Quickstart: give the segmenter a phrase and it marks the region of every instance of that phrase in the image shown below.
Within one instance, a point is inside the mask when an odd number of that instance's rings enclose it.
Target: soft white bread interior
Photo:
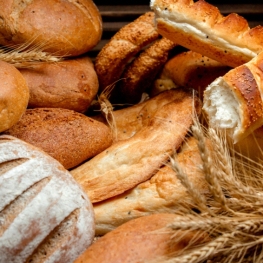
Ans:
[[[243,139],[259,127],[263,125],[263,75],[263,52],[245,64],[231,70],[223,76],[218,78],[209,85],[204,92],[204,100],[203,109],[208,118],[209,125],[220,130],[225,130],[227,134],[233,141],[235,143]]]
[[[228,66],[235,67],[247,62],[257,55],[263,49],[263,27],[261,26],[250,28],[246,19],[234,13],[224,16],[220,13],[218,8],[202,0],[194,2],[193,0],[151,0],[150,5],[151,9],[155,12],[155,17],[157,30],[160,34],[176,43],[189,49],[200,53],[216,60]]]
[[[0,256],[0,263],[22,263],[26,262],[35,263],[73,262],[92,242],[94,237],[94,215],[92,206],[87,196],[65,168],[54,159],[35,147],[23,141],[7,135],[0,136]]]

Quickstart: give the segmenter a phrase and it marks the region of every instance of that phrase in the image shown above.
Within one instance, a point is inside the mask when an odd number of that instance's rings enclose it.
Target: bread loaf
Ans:
[[[2,135],[0,139],[0,218],[1,225],[0,232],[0,263],[22,263],[26,262],[37,263],[73,262],[92,242],[94,235],[94,216],[92,206],[87,196],[75,181],[67,170],[55,160],[40,150],[33,146],[20,140],[10,136]]]
[[[142,217],[130,221],[117,228],[99,239],[86,250],[74,263],[100,263],[104,262],[111,263],[128,263],[149,262],[153,262],[158,258],[169,258],[169,256],[174,256],[178,253],[179,255],[185,247],[193,247],[209,241],[210,239],[207,233],[194,231],[175,231],[169,227],[173,222],[183,221],[183,216],[172,214],[161,213]]]
[[[164,90],[179,87],[183,87],[192,88],[198,91],[199,95],[202,100],[203,96],[203,93],[206,87],[219,76],[223,76],[232,68],[198,53],[190,50],[189,51],[185,51],[178,54],[169,59],[165,64],[161,72],[154,82],[150,95],[152,96]]]
[[[166,166],[162,167],[148,180],[138,185],[134,188],[122,194],[99,203],[93,205],[94,209],[96,226],[95,231],[95,235],[103,235],[111,231],[126,222],[136,218],[156,213],[176,213],[180,211],[182,201],[188,204],[189,208],[194,208],[196,205],[185,188],[177,178],[176,174],[168,164]],[[187,176],[189,180],[196,190],[202,195],[208,194],[209,192],[204,173],[200,169],[202,163],[196,139],[190,137],[183,145],[181,150],[178,154],[177,159],[180,166]]]
[[[263,51],[260,54],[250,61],[242,65],[231,70],[223,76],[218,78],[207,87],[204,93],[204,101],[203,108],[204,112],[207,116],[210,126],[216,129],[225,131],[226,133],[232,140],[235,143],[243,139],[255,130],[263,125],[263,91]]]
[[[11,127],[19,120],[26,110],[28,104],[29,98],[29,89],[27,84],[24,78],[20,72],[12,65],[2,61],[0,61],[0,84],[1,88],[0,97],[0,132],[3,132]]]
[[[91,199],[92,203],[99,202],[122,193],[134,187],[140,183],[148,179],[168,160],[169,156],[181,145],[193,122],[193,112],[196,111],[199,115],[201,104],[197,97],[190,91],[186,91],[177,89],[175,99],[171,102],[166,104],[157,111],[146,125],[133,136],[126,140],[118,141],[96,156],[72,170],[71,173],[78,183],[81,184]]]
[[[39,63],[27,68],[23,68],[19,69],[28,84],[30,95],[28,106],[30,108],[48,107],[51,108],[64,108],[84,113],[87,110],[98,92],[98,79],[91,59],[87,57],[80,57],[82,58],[70,59],[55,63]]]
[[[219,9],[203,0],[196,1],[190,0],[151,0],[150,5],[155,14],[157,31],[162,35],[178,44],[222,63],[231,67],[235,67],[244,64],[253,58],[262,51],[263,43],[263,27],[261,26],[250,28],[246,19],[234,13],[224,16],[220,13]]]
[[[41,47],[44,51],[63,56],[76,56],[84,53],[92,49],[100,40],[102,33],[102,23],[101,16],[97,7],[92,0],[65,1],[59,0],[49,0],[43,1],[39,0],[21,1],[8,0],[0,2],[0,44],[7,46],[21,46]]]
[[[12,135],[42,149],[44,151],[57,160],[67,169],[73,168],[88,159],[96,155],[111,145],[112,141],[111,129],[104,124],[90,118],[83,114],[70,110],[58,108],[36,108],[34,109],[27,109],[25,113],[20,120],[11,128],[5,132],[5,134]]]

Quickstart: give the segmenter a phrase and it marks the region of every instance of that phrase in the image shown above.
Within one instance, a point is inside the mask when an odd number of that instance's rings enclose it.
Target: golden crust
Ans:
[[[147,12],[134,21],[121,28],[101,50],[97,56],[95,62],[95,69],[97,73],[99,81],[100,86],[100,90],[104,90],[108,86],[113,84],[120,79],[122,73],[126,65],[141,49],[157,39],[159,35],[154,25],[154,12]]]
[[[85,190],[93,203],[99,202],[122,193],[134,187],[138,184],[150,178],[160,167],[168,159],[168,155],[173,153],[182,143],[192,124],[192,113],[194,109],[200,114],[200,102],[190,91],[176,90],[177,97],[174,101],[163,106],[139,132],[129,139],[117,142],[101,153],[96,156],[91,160],[72,170],[71,173],[75,179],[80,183]]]
[[[134,59],[132,63],[126,68],[122,76],[122,79],[119,86],[119,90],[124,100],[130,103],[137,103],[140,99],[142,94],[152,83],[157,75],[164,65],[168,58],[169,53],[176,45],[175,43],[166,38],[162,38],[154,42],[151,46],[141,53],[139,57]]]
[[[179,206],[181,199],[188,203],[190,207],[195,207],[194,203],[187,191],[177,178],[175,172],[168,166],[164,166],[150,179],[140,184],[131,190],[124,193],[116,197],[104,201],[100,203],[94,204],[94,209],[96,224],[96,235],[102,235],[114,229],[129,220],[154,213],[160,213],[164,212],[175,213]],[[185,143],[186,147],[178,155],[178,163],[187,175],[192,184],[202,193],[208,193],[208,189],[204,175],[199,168],[202,163],[196,140],[192,137]]]
[[[246,20],[242,17],[233,13],[224,17],[216,7],[202,0],[196,2],[179,0],[180,1],[166,0],[152,0],[151,7],[154,11],[156,15],[157,30],[163,36],[189,49],[205,55],[232,67],[238,66],[247,62],[257,55],[262,50],[263,44],[263,27],[259,26],[255,28],[250,29]],[[189,30],[185,30],[187,24]]]

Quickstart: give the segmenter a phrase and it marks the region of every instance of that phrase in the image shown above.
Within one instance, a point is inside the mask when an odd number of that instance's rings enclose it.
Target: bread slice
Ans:
[[[0,138],[0,224],[0,262],[5,263],[9,262],[16,263],[20,263],[29,262],[33,263],[56,262],[72,262],[76,258],[92,243],[94,235],[94,215],[92,206],[89,199],[78,184],[74,180],[68,171],[57,161],[46,154],[37,148],[23,141],[3,134]]]
[[[263,27],[261,26],[250,28],[246,19],[234,13],[224,16],[220,13],[219,9],[203,0],[196,1],[190,0],[151,0],[150,7],[155,13],[157,31],[162,35],[180,45],[211,58],[231,67],[235,67],[247,62],[257,55],[263,48]]]

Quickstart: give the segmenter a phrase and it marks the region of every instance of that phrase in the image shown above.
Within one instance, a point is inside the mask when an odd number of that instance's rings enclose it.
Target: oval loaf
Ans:
[[[92,206],[87,196],[61,164],[37,148],[11,136],[1,135],[0,140],[0,233],[0,263],[22,263],[26,262],[37,263],[73,262],[92,242],[94,235],[94,216]]]
[[[111,145],[112,141],[112,136],[110,128],[104,124],[98,121],[92,119],[83,114],[71,110],[58,108],[37,108],[33,109],[27,109],[25,113],[22,117],[19,122],[4,133],[14,136],[40,148],[57,160],[67,169],[74,167],[83,162],[83,161],[96,155]]]

